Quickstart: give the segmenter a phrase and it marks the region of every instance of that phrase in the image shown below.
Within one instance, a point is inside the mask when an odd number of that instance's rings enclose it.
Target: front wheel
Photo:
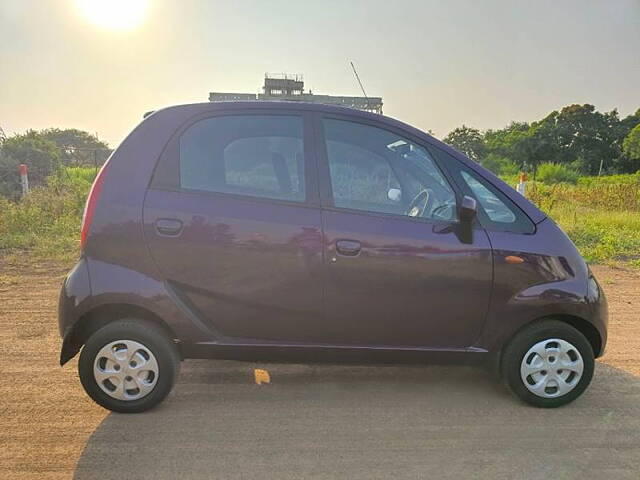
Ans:
[[[517,333],[504,350],[501,362],[501,370],[504,381],[512,392],[526,402],[534,406],[550,408],[562,406],[574,400],[583,393],[591,381],[594,370],[594,355],[592,347],[584,335],[573,327],[561,321],[547,320],[534,323]]]
[[[178,375],[180,359],[176,346],[164,332],[151,323],[135,319],[125,319],[112,322],[96,331],[87,341],[81,353],[78,366],[81,383],[89,396],[97,403],[107,409],[122,413],[136,413],[150,409],[162,401],[170,392]]]

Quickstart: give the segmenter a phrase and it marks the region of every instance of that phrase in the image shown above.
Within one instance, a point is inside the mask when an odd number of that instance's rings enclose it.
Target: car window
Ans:
[[[401,207],[398,202],[390,199],[388,193],[391,188],[398,189],[400,186],[396,176],[385,159],[356,145],[337,141],[327,140],[327,148],[331,178],[334,204],[339,207],[352,208],[388,213],[401,213]]]
[[[179,175],[181,188],[298,201],[304,201],[304,156],[302,119],[296,116],[262,115],[234,115],[208,118],[195,123],[184,132],[180,139]]]
[[[515,223],[517,218],[513,211],[483,184],[466,171],[462,171],[461,176],[472,191],[483,209],[491,221],[495,222],[508,224]]]
[[[334,206],[338,207],[447,221],[454,220],[456,215],[454,192],[426,150],[419,146],[389,131],[375,127],[341,120],[325,119],[323,123]]]

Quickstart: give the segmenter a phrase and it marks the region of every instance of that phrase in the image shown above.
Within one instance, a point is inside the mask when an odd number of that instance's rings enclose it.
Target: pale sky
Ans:
[[[76,0],[0,0],[0,124],[7,134],[48,127],[77,128],[95,133],[115,147],[141,119],[144,112],[167,105],[206,101],[210,91],[259,92],[265,72],[304,73],[305,85],[316,93],[340,95],[361,95],[348,61],[354,61],[369,96],[383,96],[384,113],[441,136],[462,123],[482,129],[502,127],[513,120],[535,120],[569,103],[592,103],[603,112],[617,107],[622,116],[640,108],[640,0],[465,0],[434,1],[420,0],[350,1],[150,0],[139,26],[125,31],[104,28],[91,22],[80,11]]]

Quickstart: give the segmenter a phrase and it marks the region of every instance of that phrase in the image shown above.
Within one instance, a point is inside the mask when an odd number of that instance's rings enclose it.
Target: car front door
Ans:
[[[474,225],[471,238],[463,238],[458,227],[457,206],[460,196],[426,148],[395,128],[348,117],[319,116],[315,119],[321,154],[320,169],[325,269],[325,317],[327,341],[363,345],[461,349],[471,345],[481,332],[487,314],[492,284],[492,254],[487,234],[478,224]]]
[[[304,112],[273,110],[244,111],[235,110],[195,119],[178,131],[167,147],[158,165],[144,204],[144,222],[145,236],[151,253],[169,287],[184,304],[220,337],[235,341],[239,339],[290,341],[314,341],[320,336],[322,309],[322,236],[314,154],[310,140],[312,134],[309,115]]]

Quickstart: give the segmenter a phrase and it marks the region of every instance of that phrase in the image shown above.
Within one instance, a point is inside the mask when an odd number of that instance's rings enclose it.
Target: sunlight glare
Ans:
[[[149,4],[148,0],[76,0],[78,8],[85,18],[100,27],[111,30],[131,30],[141,24],[144,19]]]

